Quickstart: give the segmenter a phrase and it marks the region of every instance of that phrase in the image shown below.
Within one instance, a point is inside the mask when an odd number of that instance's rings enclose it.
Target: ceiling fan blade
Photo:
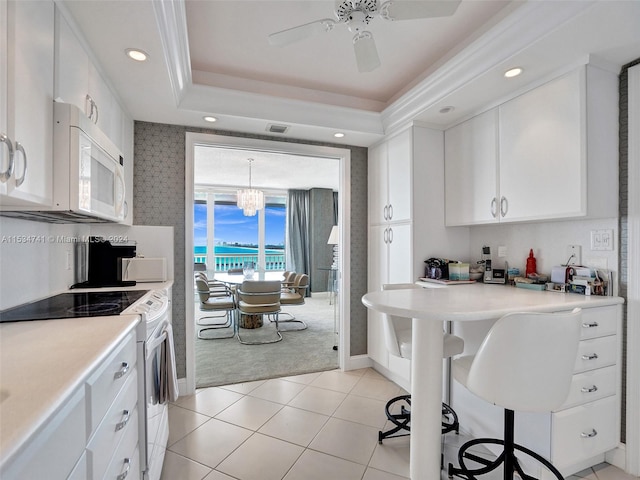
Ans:
[[[381,5],[379,11],[382,18],[393,21],[449,16],[453,15],[460,4],[461,0],[390,0]]]
[[[373,35],[367,31],[356,34],[353,39],[354,48],[358,69],[361,73],[373,71],[381,65]]]
[[[323,19],[305,24],[278,32],[269,35],[268,38],[270,45],[275,46],[282,46],[297,42],[313,35],[330,31],[336,23],[333,19]]]

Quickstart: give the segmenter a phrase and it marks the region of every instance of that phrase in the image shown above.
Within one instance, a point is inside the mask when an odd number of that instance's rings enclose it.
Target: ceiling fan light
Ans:
[[[353,38],[354,50],[356,58],[358,69],[360,73],[370,72],[378,68],[381,64],[373,36],[369,31],[364,31],[356,34]]]

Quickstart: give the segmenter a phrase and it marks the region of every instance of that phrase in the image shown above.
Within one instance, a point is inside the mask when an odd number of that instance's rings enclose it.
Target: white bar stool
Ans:
[[[492,472],[503,464],[503,479],[513,479],[516,472],[521,479],[536,480],[533,476],[526,474],[516,456],[516,450],[534,459],[545,467],[559,480],[564,478],[549,461],[533,451],[514,442],[514,411],[537,412],[548,412],[562,406],[568,395],[577,353],[580,331],[581,309],[577,308],[570,312],[550,313],[514,313],[505,315],[497,321],[488,333],[475,356],[466,356],[454,360],[452,371],[455,379],[480,398],[504,408],[504,439],[478,438],[465,443],[458,452],[459,468],[450,463],[448,470],[449,477],[457,475],[470,479]],[[470,449],[482,444],[504,445],[504,449],[495,460],[488,460],[472,453]],[[479,468],[469,468],[467,460],[480,464]]]

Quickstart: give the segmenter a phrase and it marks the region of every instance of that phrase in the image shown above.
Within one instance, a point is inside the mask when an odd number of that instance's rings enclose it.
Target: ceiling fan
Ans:
[[[335,19],[327,18],[294,27],[269,35],[269,43],[274,46],[284,46],[299,41],[316,34],[330,31],[337,25],[344,24],[354,34],[353,42],[357,65],[360,72],[371,72],[381,65],[373,35],[367,28],[370,22],[377,16],[388,21],[394,21],[438,17],[452,16],[462,0],[389,0],[379,4],[378,0],[336,0]]]

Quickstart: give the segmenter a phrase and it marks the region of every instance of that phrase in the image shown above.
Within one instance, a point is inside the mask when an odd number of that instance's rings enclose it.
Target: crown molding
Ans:
[[[185,0],[154,0],[152,3],[161,40],[166,64],[176,105],[179,106],[186,92],[192,84],[192,77],[189,50]]]
[[[526,2],[439,68],[425,80],[394,102],[381,113],[381,119],[385,132],[396,129],[410,121],[423,111],[457,90],[469,83],[482,74],[520,52],[576,16],[591,8],[597,2],[591,1],[583,2]]]

